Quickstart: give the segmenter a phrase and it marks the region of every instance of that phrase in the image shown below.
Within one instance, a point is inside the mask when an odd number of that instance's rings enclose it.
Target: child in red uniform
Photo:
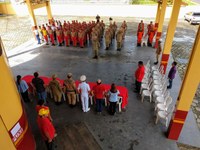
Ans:
[[[52,116],[51,118],[49,107],[44,105],[44,101],[45,100],[41,99],[37,102],[39,103],[36,105],[36,112],[39,113],[39,110],[43,108],[44,109],[49,111],[48,115],[48,119],[49,117],[50,121],[53,121]]]
[[[56,136],[55,129],[53,125],[48,116],[49,116],[49,110],[43,108],[42,107],[39,111],[37,119],[37,123],[43,138],[43,139],[45,142],[48,150],[54,150],[54,137]]]

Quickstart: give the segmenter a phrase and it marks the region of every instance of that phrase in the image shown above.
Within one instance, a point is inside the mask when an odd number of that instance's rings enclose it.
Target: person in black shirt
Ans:
[[[37,76],[39,76],[38,72],[35,72],[34,74],[34,78],[32,80],[32,84],[34,89],[37,93],[38,97],[38,99],[43,99],[45,102],[46,104],[46,98],[47,96],[44,85],[44,81],[40,78]]]

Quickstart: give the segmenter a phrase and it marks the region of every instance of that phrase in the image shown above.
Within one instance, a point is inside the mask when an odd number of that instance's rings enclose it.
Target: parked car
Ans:
[[[200,22],[200,12],[189,12],[184,15],[185,20],[189,21],[191,25],[192,24],[199,24]]]

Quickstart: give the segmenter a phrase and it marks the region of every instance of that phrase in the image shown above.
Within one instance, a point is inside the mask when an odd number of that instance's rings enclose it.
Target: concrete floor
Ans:
[[[12,65],[12,70],[15,75],[19,74],[24,75],[31,74],[35,71],[39,71],[40,75],[45,76],[50,76],[54,73],[57,73],[60,78],[63,80],[68,72],[72,72],[75,80],[79,79],[80,75],[85,74],[87,77],[88,81],[94,81],[98,78],[101,78],[103,82],[109,84],[114,82],[118,85],[126,86],[129,92],[128,105],[126,111],[119,114],[119,113],[114,116],[110,116],[105,108],[101,116],[96,116],[93,105],[91,111],[87,113],[83,113],[80,107],[71,110],[64,102],[61,106],[55,106],[53,102],[49,103],[55,126],[58,129],[67,124],[77,122],[84,122],[97,141],[104,150],[110,149],[119,150],[129,150],[133,149],[144,150],[161,150],[159,149],[168,150],[176,150],[178,149],[175,141],[168,140],[164,134],[166,130],[163,124],[154,125],[155,118],[153,108],[153,104],[146,101],[142,104],[139,96],[132,92],[133,90],[133,74],[137,67],[137,62],[142,59],[145,63],[150,59],[153,63],[155,50],[147,47],[137,48],[134,41],[136,41],[136,37],[127,35],[125,40],[123,49],[120,51],[116,51],[115,43],[110,51],[105,51],[103,46],[101,47],[100,54],[100,58],[97,60],[92,59],[92,52],[90,44],[89,46],[83,49],[70,47],[53,47],[44,45],[40,47],[34,48],[34,44],[30,43],[25,46],[31,48],[24,48],[14,52],[20,54],[14,54],[13,51],[8,52],[9,61]],[[44,145],[42,141],[36,123],[35,100],[34,98],[33,103],[25,104],[27,112],[38,147],[38,150],[43,149]],[[174,102],[180,86],[180,78],[177,77],[172,92]],[[190,124],[196,124],[194,117]],[[199,136],[199,130],[195,127],[195,131]],[[188,136],[193,139],[194,136],[192,137],[187,133],[184,137]],[[191,144],[187,139],[186,141]],[[60,138],[58,133],[58,139]]]

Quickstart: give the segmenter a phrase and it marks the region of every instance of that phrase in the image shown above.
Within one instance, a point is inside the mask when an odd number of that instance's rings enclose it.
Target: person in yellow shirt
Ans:
[[[48,33],[45,27],[42,28],[42,33],[44,38],[46,42],[46,45],[48,45]]]

